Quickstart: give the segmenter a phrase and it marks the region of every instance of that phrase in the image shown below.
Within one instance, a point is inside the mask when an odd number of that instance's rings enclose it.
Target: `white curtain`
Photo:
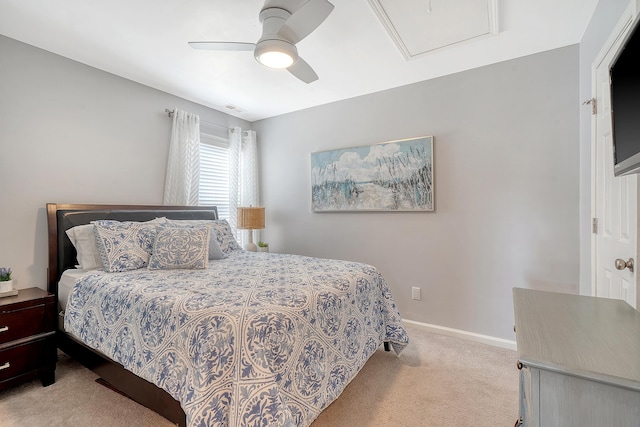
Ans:
[[[242,131],[240,127],[235,127],[229,131],[229,164],[230,177],[229,175],[230,195],[230,225],[235,231],[237,228],[237,206],[259,206],[259,193],[257,149],[256,135],[255,131]],[[238,230],[236,236],[239,243],[243,246],[248,240],[248,231],[244,230]],[[260,239],[260,232],[258,230],[254,232],[254,243]]]
[[[199,192],[200,158],[200,120],[198,115],[174,109],[172,130],[167,167],[163,203],[165,205],[190,205],[194,206],[198,204]]]

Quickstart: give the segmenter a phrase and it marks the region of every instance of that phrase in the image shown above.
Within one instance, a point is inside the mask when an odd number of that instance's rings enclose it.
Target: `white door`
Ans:
[[[637,262],[638,243],[637,202],[637,174],[614,178],[613,171],[613,153],[611,112],[609,82],[609,72],[610,66],[631,27],[635,14],[635,7],[630,6],[613,33],[595,63],[595,88],[597,113],[594,117],[595,150],[594,155],[594,174],[595,178],[593,199],[597,221],[597,230],[592,241],[594,257],[594,282],[591,289],[596,296],[621,299],[636,307],[638,266],[634,264],[633,272],[619,261],[617,266],[623,270],[616,269],[616,260]]]

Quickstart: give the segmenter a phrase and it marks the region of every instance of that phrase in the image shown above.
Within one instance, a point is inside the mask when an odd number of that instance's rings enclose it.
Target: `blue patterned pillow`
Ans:
[[[223,253],[227,254],[232,252],[237,251],[243,250],[236,240],[234,236],[229,223],[226,220],[223,219],[219,220],[214,220],[212,227],[216,234],[218,243]]]
[[[229,223],[225,219],[213,220],[175,220],[167,219],[167,224],[184,225],[206,225],[212,228],[212,231],[215,236],[219,247],[225,255],[234,251],[243,250],[237,242],[234,236]]]
[[[208,268],[210,228],[205,226],[196,227],[157,226],[156,233],[152,254],[149,261],[148,269],[152,270],[169,269],[204,269]]]
[[[210,232],[209,245],[209,255],[208,260],[218,260],[223,258],[224,254],[221,249],[217,241],[216,235],[214,231],[211,231],[211,228],[209,228]]]
[[[96,244],[106,272],[118,272],[138,269],[147,265],[153,246],[155,235],[155,224],[151,223],[131,222],[123,222],[111,220],[99,220],[93,222]]]
[[[224,255],[217,241],[217,237],[215,232],[210,229],[209,246],[209,260],[217,260],[222,259]],[[190,220],[181,220],[183,221],[167,222],[165,225],[169,227],[185,227],[190,228],[206,226],[209,228],[212,227],[212,221]]]

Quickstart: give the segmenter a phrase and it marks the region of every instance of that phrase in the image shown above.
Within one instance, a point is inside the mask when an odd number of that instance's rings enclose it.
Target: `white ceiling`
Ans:
[[[253,121],[339,100],[388,89],[580,42],[598,0],[497,0],[499,33],[433,50],[407,62],[367,0],[330,0],[336,7],[319,28],[297,45],[300,54],[317,72],[319,80],[307,85],[285,71],[268,69],[255,61],[252,52],[219,52],[194,50],[187,45],[187,41],[257,41],[261,33],[258,15],[265,0],[0,0],[0,34],[247,120]],[[434,14],[439,7],[454,0],[395,0],[395,14],[404,7],[409,17],[417,8],[430,3]],[[460,14],[451,14],[451,27],[460,26]]]

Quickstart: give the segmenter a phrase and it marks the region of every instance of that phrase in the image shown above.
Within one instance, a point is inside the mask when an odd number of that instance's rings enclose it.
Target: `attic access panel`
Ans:
[[[498,33],[498,12],[497,0],[369,0],[370,4],[407,61],[408,60],[448,46]]]

